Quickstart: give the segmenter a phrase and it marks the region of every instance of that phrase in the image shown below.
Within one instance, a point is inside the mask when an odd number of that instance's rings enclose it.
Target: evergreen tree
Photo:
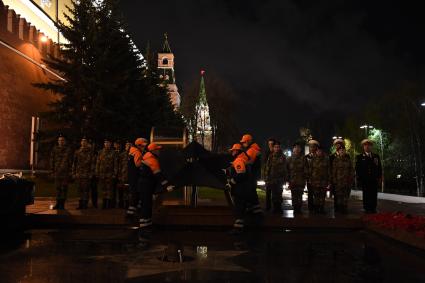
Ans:
[[[120,11],[118,0],[107,0],[101,1],[81,0],[72,2],[72,6],[68,8],[69,15],[64,15],[70,24],[59,23],[59,29],[68,42],[62,46],[62,56],[45,61],[49,66],[59,72],[65,80],[54,80],[44,84],[36,84],[36,86],[49,90],[58,95],[58,100],[51,104],[53,110],[45,114],[47,118],[64,128],[64,132],[71,136],[76,137],[87,135],[99,140],[105,137],[130,138],[148,134],[152,126],[162,125],[166,126],[173,125],[183,127],[180,117],[174,112],[165,89],[163,88],[153,67],[146,70],[148,66],[137,49],[126,31],[126,27]]]

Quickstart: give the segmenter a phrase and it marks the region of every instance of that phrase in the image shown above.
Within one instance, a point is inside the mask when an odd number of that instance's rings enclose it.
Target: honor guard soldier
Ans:
[[[88,209],[88,204],[91,181],[94,175],[96,161],[95,156],[90,146],[86,137],[83,137],[80,142],[81,146],[74,154],[73,167],[73,177],[77,184],[79,192],[80,197],[78,209]]]
[[[286,159],[284,155],[279,141],[275,141],[271,153],[270,153],[264,169],[264,175],[266,183],[266,210],[270,210],[273,203],[273,213],[278,214],[282,213],[282,204],[283,200],[282,195],[284,182],[286,182],[287,178],[287,174]]]
[[[325,203],[326,193],[330,183],[330,168],[329,159],[327,155],[322,150],[318,144],[316,150],[313,154],[308,167],[308,181],[312,192],[313,200],[313,212],[323,214],[325,213]]]
[[[50,166],[54,180],[56,191],[56,204],[52,209],[64,209],[65,203],[67,196],[68,185],[71,173],[72,173],[72,153],[70,148],[66,144],[66,140],[63,135],[59,135],[56,146],[52,150],[50,158]]]
[[[306,160],[302,153],[302,145],[299,143],[294,143],[293,148],[292,155],[288,158],[287,163],[288,178],[289,188],[291,191],[292,205],[294,209],[294,213],[298,214],[302,213],[302,195],[303,195],[306,183],[308,171],[307,167]]]
[[[310,172],[311,168],[312,161],[314,156],[316,155],[318,148],[320,145],[318,141],[312,139],[308,141],[309,152],[305,157],[306,162],[307,166],[307,172]],[[314,210],[313,197],[313,191],[311,185],[310,180],[307,179],[308,202],[308,208],[309,212]]]
[[[257,182],[261,175],[261,149],[256,142],[254,144],[253,137],[249,134],[245,134],[240,141],[244,152],[248,158],[247,164],[249,168],[250,172],[249,176],[250,178],[250,185],[248,189],[249,192],[250,206],[248,209],[248,211],[256,215],[261,216],[263,213],[259,201],[257,191],[256,192],[257,186]]]
[[[158,158],[159,152],[162,147],[154,143],[152,143],[147,146],[147,151],[143,155],[142,160],[142,164],[140,168],[139,187],[140,185],[141,199],[142,205],[140,223],[139,225],[140,229],[140,236],[142,236],[144,232],[149,232],[152,225],[152,214],[153,198],[154,194],[162,193],[167,191],[169,192],[173,190],[174,186],[170,185],[161,172],[161,166]]]
[[[127,217],[133,217],[136,213],[138,204],[141,198],[140,195],[140,189],[138,184],[140,176],[140,167],[142,166],[142,162],[143,154],[147,151],[145,151],[148,144],[148,140],[143,138],[137,138],[134,143],[134,146],[131,146],[129,151],[127,163],[129,192],[129,206],[126,213]]]
[[[96,168],[96,176],[98,179],[98,186],[103,194],[103,201],[102,208],[105,209],[111,208],[111,200],[113,196],[113,191],[114,181],[117,177],[118,171],[118,159],[117,155],[115,151],[112,147],[111,139],[104,139],[104,147],[99,153],[97,157]]]
[[[363,194],[363,206],[366,213],[376,213],[377,204],[377,200],[378,186],[380,185],[382,178],[382,167],[380,157],[376,154],[372,152],[373,146],[373,141],[368,139],[364,139],[361,143],[364,152],[356,157],[356,166],[355,166],[358,185],[362,190]]]
[[[114,179],[114,182],[113,191],[110,204],[111,208],[115,208],[117,203],[117,198],[119,190],[120,191],[118,187],[119,187],[119,179],[118,181],[119,176],[120,164],[121,148],[121,144],[120,140],[114,140],[113,143],[113,148],[115,151],[116,155],[118,159],[118,173],[116,179]]]
[[[354,177],[354,171],[350,156],[346,153],[345,148],[345,143],[343,139],[337,139],[333,141],[336,151],[332,156],[331,163],[331,184],[334,195],[334,211],[345,214],[347,213],[347,207],[353,181]]]
[[[234,159],[230,166],[227,170],[228,181],[226,186],[228,186],[231,192],[234,202],[234,207],[235,221],[231,233],[235,234],[239,234],[243,230],[244,226],[244,222],[245,214],[251,201],[249,189],[251,178],[249,175],[250,173],[247,165],[248,159],[247,155],[243,151],[241,144],[238,143],[233,145],[230,151]]]

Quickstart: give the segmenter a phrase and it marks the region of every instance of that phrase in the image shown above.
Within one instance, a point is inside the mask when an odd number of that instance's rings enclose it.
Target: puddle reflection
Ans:
[[[423,267],[425,263],[423,254],[409,251],[368,233],[348,231],[309,231],[283,230],[279,232],[248,233],[236,238],[223,232],[209,231],[198,232],[181,231],[154,233],[151,238],[149,248],[141,249],[138,242],[136,230],[75,230],[58,231],[33,231],[13,249],[3,250],[0,254],[0,277],[2,283],[17,282],[91,282],[237,282],[404,282],[425,282]],[[161,260],[165,255],[178,257],[174,251],[179,251],[182,258],[191,260]]]

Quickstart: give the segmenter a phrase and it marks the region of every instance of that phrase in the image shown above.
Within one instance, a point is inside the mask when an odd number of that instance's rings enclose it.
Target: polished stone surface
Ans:
[[[156,231],[143,241],[139,242],[136,230],[128,229],[104,228],[80,230],[31,230],[21,239],[15,238],[15,245],[2,241],[0,255],[0,283],[17,282],[157,282],[324,282],[425,282],[425,252],[412,249],[400,244],[363,231],[355,230],[305,230],[269,232],[249,232],[239,236],[230,236],[224,231]],[[161,261],[170,244],[181,247],[185,261],[182,263]]]

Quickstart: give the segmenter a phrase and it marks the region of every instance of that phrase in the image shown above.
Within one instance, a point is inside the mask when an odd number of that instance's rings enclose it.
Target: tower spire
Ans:
[[[201,70],[201,78],[199,94],[199,103],[202,105],[207,105],[207,99],[205,85],[204,77],[205,71],[203,70]]]
[[[164,33],[164,41],[162,51],[162,53],[172,53],[168,39],[168,34],[166,33]]]

